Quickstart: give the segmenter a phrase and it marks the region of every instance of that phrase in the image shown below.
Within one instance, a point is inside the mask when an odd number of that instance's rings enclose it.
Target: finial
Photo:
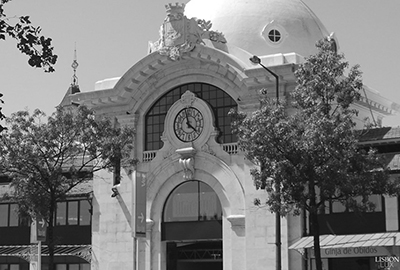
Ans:
[[[80,92],[79,86],[78,83],[78,78],[76,74],[76,71],[79,65],[77,61],[77,57],[76,42],[75,44],[74,55],[74,59],[72,64],[71,65],[72,68],[74,73],[72,77],[71,90],[72,90],[71,93],[72,94],[79,92]]]
[[[170,3],[166,5],[165,6],[167,14],[174,14],[172,13],[178,14],[182,14],[184,13],[185,5],[184,3],[180,4],[178,2],[174,4],[172,4]]]

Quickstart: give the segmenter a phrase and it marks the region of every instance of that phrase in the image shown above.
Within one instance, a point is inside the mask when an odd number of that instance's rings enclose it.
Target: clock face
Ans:
[[[203,116],[200,111],[192,107],[188,107],[180,111],[175,118],[174,123],[174,128],[175,134],[181,141],[186,142],[190,142],[195,140],[199,137],[203,130],[204,126],[204,121]]]

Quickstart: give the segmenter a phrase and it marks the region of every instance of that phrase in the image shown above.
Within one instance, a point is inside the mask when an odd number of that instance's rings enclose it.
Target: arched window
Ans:
[[[163,217],[163,222],[174,222],[195,221],[222,220],[222,209],[216,193],[211,188],[211,187],[204,183],[199,181],[188,181],[177,187],[169,196],[165,205]]]
[[[172,191],[167,200],[164,207],[162,225],[162,236],[163,240],[188,240],[211,239],[222,239],[222,208],[218,196],[211,187],[204,183],[199,181],[189,181],[180,185]]]
[[[188,90],[194,93],[199,98],[208,103],[212,109],[215,119],[214,125],[217,127],[220,133],[217,139],[217,143],[229,143],[237,141],[236,136],[232,134],[231,127],[231,119],[228,115],[229,109],[237,107],[237,103],[224,91],[212,85],[203,83],[189,83],[176,87],[165,94],[158,100],[154,104],[147,113],[145,117],[145,150],[149,151],[153,150],[157,150],[161,148],[163,144],[161,140],[161,136],[164,130],[164,124],[165,118],[169,109],[175,102],[181,98],[182,94]]]

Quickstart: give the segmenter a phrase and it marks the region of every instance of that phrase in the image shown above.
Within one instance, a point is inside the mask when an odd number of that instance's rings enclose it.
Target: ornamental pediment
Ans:
[[[169,4],[165,6],[166,8],[167,15],[160,29],[160,39],[153,43],[149,42],[149,53],[157,51],[162,55],[168,56],[173,60],[177,60],[185,53],[192,51],[197,44],[204,44],[203,39],[208,39],[214,42],[226,43],[226,40],[223,34],[219,32],[211,30],[212,24],[211,22],[195,18],[188,19],[184,14],[185,4],[180,4]]]

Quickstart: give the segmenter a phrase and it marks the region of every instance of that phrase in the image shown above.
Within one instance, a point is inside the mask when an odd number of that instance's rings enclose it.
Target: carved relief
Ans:
[[[195,98],[195,94],[188,90],[183,94],[182,95],[180,100],[182,104],[186,107],[188,107],[192,105],[196,97]]]
[[[190,157],[188,158],[183,158],[179,159],[179,164],[183,167],[184,173],[183,177],[185,181],[186,180],[193,180],[194,178],[194,171],[195,173],[194,164],[194,157]]]
[[[215,153],[207,143],[203,145],[201,149],[202,151],[212,155],[214,156],[216,155]]]
[[[185,4],[170,4],[166,5],[167,16],[160,30],[160,39],[153,43],[149,42],[149,52],[151,53],[157,51],[162,55],[167,55],[173,60],[179,59],[183,53],[191,51],[195,48],[195,45],[203,43],[203,39],[208,39],[215,42],[226,43],[226,39],[224,38],[223,34],[215,31],[211,31],[210,29],[212,25],[210,21],[200,20],[194,18],[188,19],[184,14]]]
[[[183,178],[186,180],[193,180],[194,178],[195,171],[194,164],[194,157],[196,153],[196,150],[192,147],[189,147],[185,148],[177,149],[176,152],[182,157],[179,159],[179,163],[182,167],[184,172]]]

